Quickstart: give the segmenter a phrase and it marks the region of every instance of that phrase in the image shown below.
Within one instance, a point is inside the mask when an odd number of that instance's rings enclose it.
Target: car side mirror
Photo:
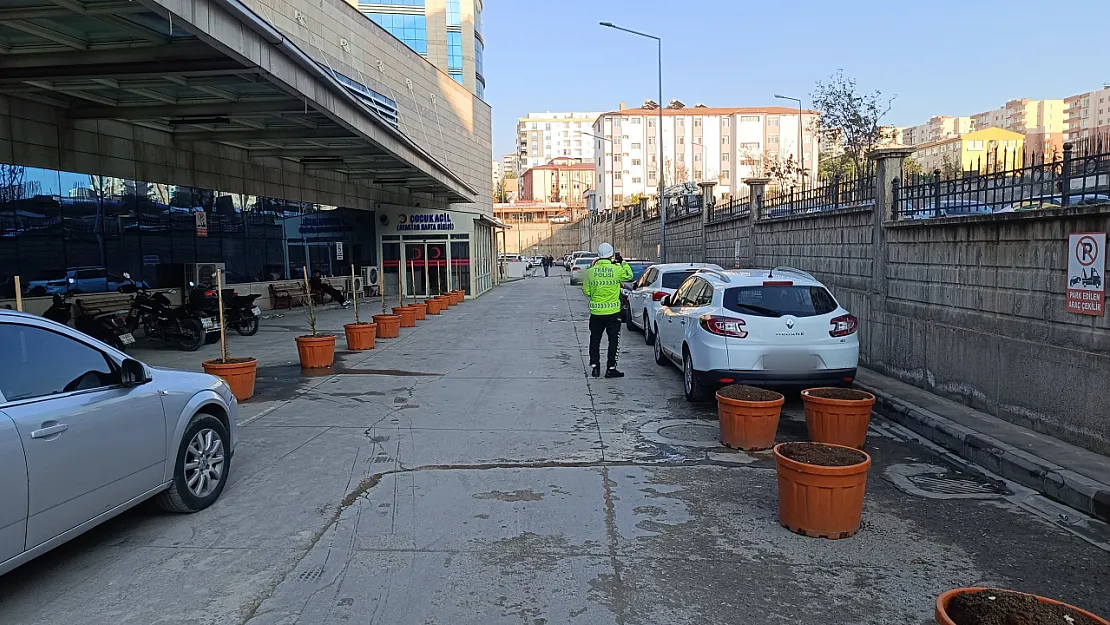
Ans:
[[[667,307],[671,306],[671,297],[672,296],[668,295],[661,300],[660,304],[663,306],[667,306]]]
[[[130,274],[128,272],[124,272],[122,275],[124,279],[126,279],[130,280],[131,278]]]
[[[138,361],[127,357],[121,364],[121,374],[123,386],[132,387],[141,385],[150,381],[146,367]]]

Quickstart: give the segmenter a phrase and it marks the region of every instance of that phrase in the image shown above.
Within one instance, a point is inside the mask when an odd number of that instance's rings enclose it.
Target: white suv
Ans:
[[[705,400],[713,390],[725,384],[738,383],[777,386],[842,386],[855,380],[859,349],[856,318],[839,305],[823,284],[810,275],[794,268],[779,267],[772,270],[700,270],[686,280],[674,294],[663,299],[656,317],[655,361],[662,366],[671,361],[682,367],[687,400]]]
[[[676,292],[686,279],[701,269],[713,269],[719,271],[725,271],[719,266],[714,264],[698,263],[670,263],[651,265],[626,293],[628,304],[626,323],[629,330],[644,329],[646,343],[650,345],[654,342],[657,313],[660,307],[660,302],[663,298]]]

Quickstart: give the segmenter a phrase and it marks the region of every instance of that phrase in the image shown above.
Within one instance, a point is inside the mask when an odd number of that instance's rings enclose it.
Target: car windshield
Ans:
[[[651,264],[630,264],[633,276],[630,281],[634,281],[640,278],[650,265]]]
[[[667,289],[678,289],[687,278],[697,272],[697,269],[690,269],[688,270],[674,271],[663,273],[661,287]]]
[[[808,317],[828,314],[836,310],[838,304],[825,288],[818,286],[798,286],[776,285],[768,286],[734,287],[726,290],[723,297],[723,304],[725,308],[736,313],[766,317],[781,317],[787,315],[798,317]]]

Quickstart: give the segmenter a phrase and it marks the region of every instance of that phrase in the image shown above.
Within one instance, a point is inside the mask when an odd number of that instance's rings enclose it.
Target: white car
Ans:
[[[700,270],[685,281],[675,293],[663,299],[656,320],[655,361],[662,366],[672,362],[683,368],[685,395],[690,402],[706,399],[715,388],[734,383],[781,387],[844,386],[854,381],[859,360],[858,320],[838,304],[826,287],[812,276],[795,268],[779,267],[772,270]]]
[[[568,257],[564,263],[565,269],[571,270],[575,261],[580,258],[585,257],[596,258],[597,256],[596,252],[586,251],[575,251]]]
[[[633,283],[633,288],[627,292],[628,315],[625,320],[629,330],[640,329],[644,330],[646,343],[651,346],[655,339],[654,326],[660,301],[665,297],[674,293],[686,279],[699,270],[705,268],[723,271],[719,265],[702,263],[669,263],[650,266],[639,279]]]
[[[586,256],[580,257],[574,260],[570,270],[571,271],[570,282],[571,285],[576,285],[584,282],[586,272],[589,268],[597,259],[596,255],[592,256]]]

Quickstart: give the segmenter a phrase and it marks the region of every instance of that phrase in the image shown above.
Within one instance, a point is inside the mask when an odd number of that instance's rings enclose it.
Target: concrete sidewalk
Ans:
[[[875,411],[989,471],[1030,488],[1103,521],[1110,521],[1110,458],[981,412],[861,367],[856,384],[877,396]]]
[[[881,418],[874,418],[866,449],[872,459],[861,533],[850,539],[831,541],[797,536],[778,525],[775,463],[769,452],[743,453],[721,448],[714,404],[690,405],[683,396],[680,370],[656,365],[642,334],[624,332],[621,347],[622,380],[586,376],[587,306],[580,290],[560,272],[499,287],[364,353],[338,351],[336,368],[305,375],[297,367],[293,337],[304,332],[304,317],[267,319],[257,337],[232,337],[234,353],[261,359],[258,397],[242,405],[245,423],[224,494],[212,508],[195,515],[169,515],[149,506],[139,507],[0,579],[0,622],[33,625],[226,625],[357,623],[363,625],[591,625],[785,623],[804,625],[931,623],[933,600],[947,588],[998,584],[1059,599],[1110,615],[1110,539],[1059,522],[1059,516],[1079,514],[1011,486],[921,444],[914,433]],[[195,367],[219,349],[208,345],[199,353],[143,348],[147,362]],[[777,440],[802,440],[806,435],[802,406],[795,395],[784,407]],[[322,312],[320,329],[339,333],[350,311]]]

